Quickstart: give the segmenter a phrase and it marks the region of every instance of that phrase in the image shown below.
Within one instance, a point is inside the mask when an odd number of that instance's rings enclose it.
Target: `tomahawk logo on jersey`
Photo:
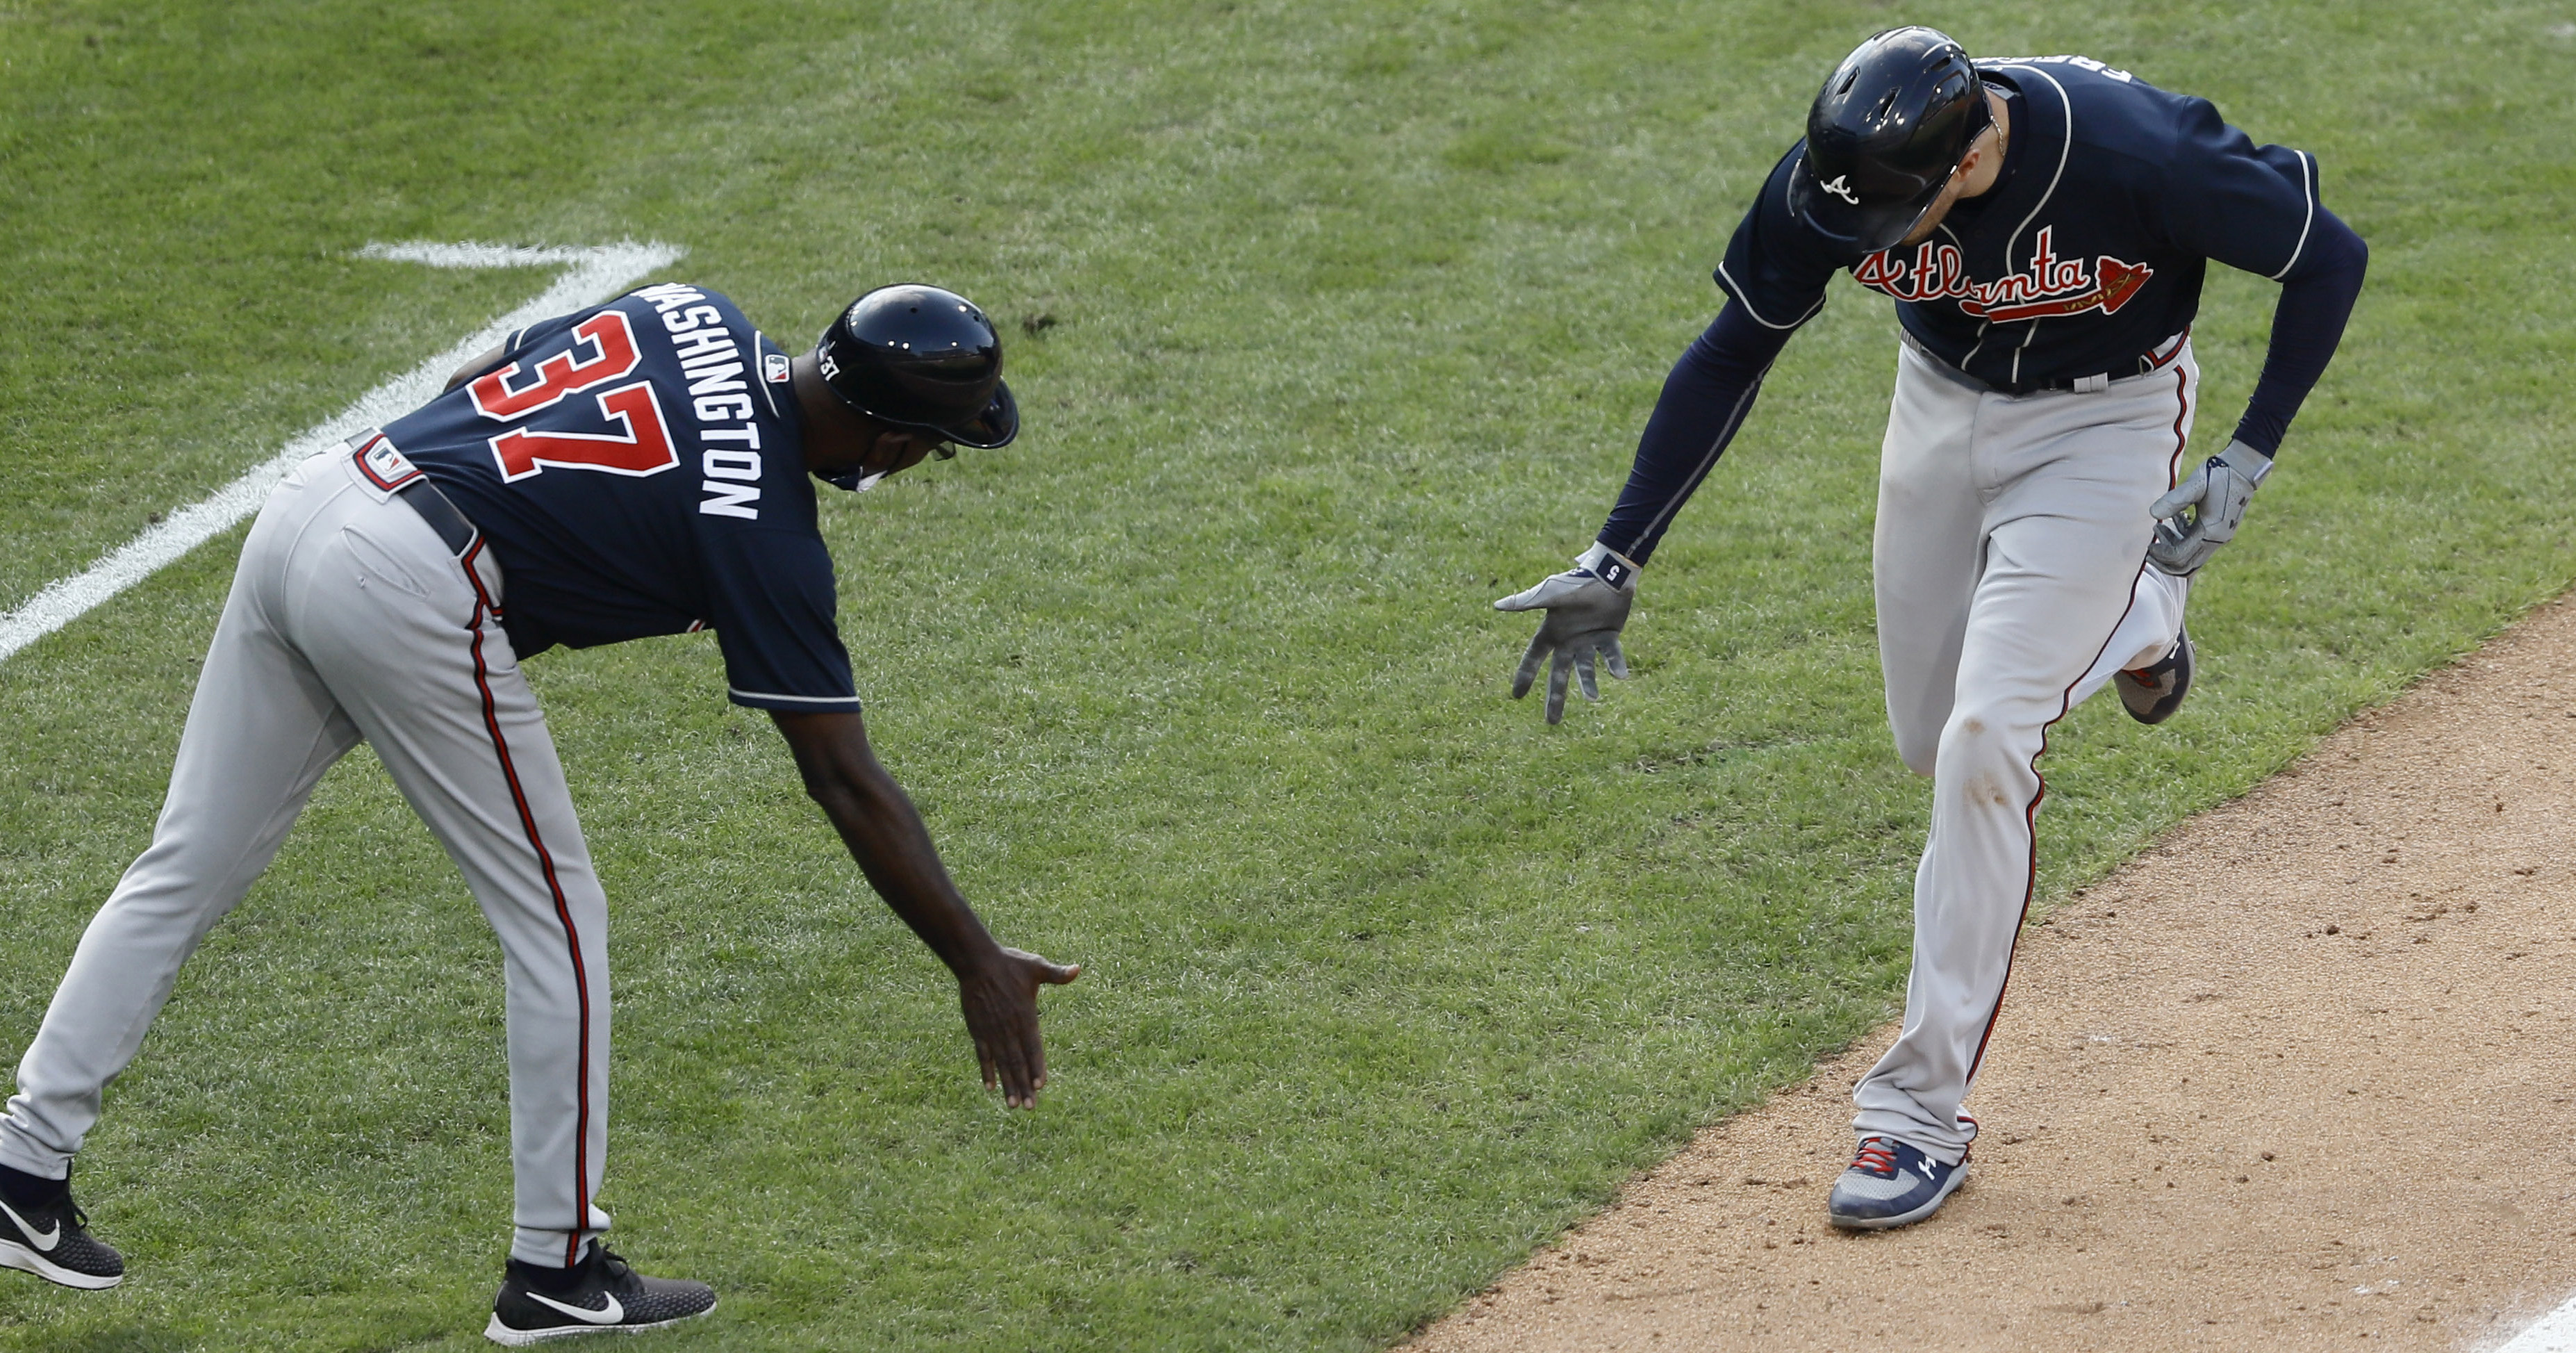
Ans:
[[[606,305],[545,321],[508,336],[502,362],[382,430],[383,441],[436,483],[485,534],[506,578],[506,627],[522,658],[559,643],[577,647],[701,629],[716,630],[735,702],[765,709],[857,709],[848,660],[838,635],[832,562],[817,529],[814,490],[804,468],[801,422],[789,388],[791,361],[720,294],[675,283],[647,287]]]
[[[2097,374],[2128,375],[2192,322],[2209,259],[2283,282],[2297,277],[2317,211],[2315,162],[2302,151],[2254,144],[2202,99],[2171,94],[2085,57],[1977,61],[1978,72],[2008,103],[2012,134],[1996,189],[1956,203],[1928,240],[1857,258],[1801,223],[1789,209],[1788,191],[1802,159],[1803,141],[1782,157],[1730,243],[1716,280],[1758,320],[1775,329],[1795,328],[1821,308],[1832,273],[1848,268],[1859,283],[1895,298],[1904,330],[1933,356],[1995,387],[2011,389]]]

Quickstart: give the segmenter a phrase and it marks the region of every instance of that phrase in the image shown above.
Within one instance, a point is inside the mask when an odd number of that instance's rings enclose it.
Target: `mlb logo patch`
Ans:
[[[385,437],[379,433],[370,437],[357,452],[356,463],[363,474],[378,487],[390,491],[423,474]]]
[[[771,383],[787,383],[790,377],[790,360],[787,355],[779,353],[764,354],[763,367],[764,377]]]

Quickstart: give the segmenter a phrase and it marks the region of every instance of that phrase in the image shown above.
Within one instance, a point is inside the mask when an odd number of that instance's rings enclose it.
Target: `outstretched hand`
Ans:
[[[772,714],[795,756],[810,795],[820,804],[876,891],[916,935],[946,963],[959,980],[961,1005],[987,1087],[1000,1087],[1011,1107],[1031,1107],[1047,1078],[1035,999],[1040,986],[1072,982],[1082,970],[996,944],[946,873],[915,807],[875,759],[857,711]]]
[[[1626,679],[1630,673],[1618,638],[1632,606],[1633,589],[1615,586],[1585,568],[1548,577],[1532,588],[1494,602],[1495,609],[1508,612],[1542,610],[1546,613],[1515,674],[1512,697],[1520,700],[1531,690],[1541,665],[1550,662],[1545,714],[1549,725],[1561,721],[1570,675],[1577,679],[1585,700],[1598,701],[1595,653],[1614,678]]]
[[[1033,1107],[1046,1081],[1045,1057],[1039,1029],[1037,997],[1040,986],[1068,984],[1081,975],[1081,965],[1059,965],[1025,951],[1002,946],[988,963],[959,974],[961,1008],[976,1050],[986,1088],[1000,1088],[1009,1108]]]

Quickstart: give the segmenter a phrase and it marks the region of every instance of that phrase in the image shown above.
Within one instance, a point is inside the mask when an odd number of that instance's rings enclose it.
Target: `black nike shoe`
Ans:
[[[553,1339],[605,1331],[631,1331],[662,1326],[710,1312],[717,1302],[713,1290],[702,1282],[649,1278],[636,1273],[622,1259],[592,1241],[582,1262],[566,1270],[510,1260],[485,1335],[493,1342],[507,1346],[526,1346]]]
[[[2192,681],[2194,651],[2186,630],[2179,632],[2173,650],[2164,658],[2145,667],[2117,672],[2113,679],[2124,707],[2133,718],[2146,725],[2158,724],[2171,716],[2183,701]]]
[[[92,1290],[117,1286],[125,1269],[119,1252],[88,1234],[85,1216],[72,1200],[67,1180],[50,1180],[0,1165],[0,1266],[22,1270],[64,1286]]]

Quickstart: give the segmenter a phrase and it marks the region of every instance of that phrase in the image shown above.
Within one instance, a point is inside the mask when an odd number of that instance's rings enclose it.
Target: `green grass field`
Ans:
[[[1379,1348],[1449,1307],[1706,1122],[1750,1103],[1893,1010],[1907,954],[1907,889],[1930,794],[1895,763],[1881,722],[1866,570],[1875,455],[1895,349],[1889,308],[1847,286],[1783,359],[1747,431],[1654,561],[1629,638],[1639,676],[1552,730],[1504,695],[1528,625],[1486,609],[1589,541],[1669,362],[1717,307],[1707,270],[1826,69],[1876,27],[1934,21],[1983,54],[2082,51],[2216,101],[2235,122],[2321,157],[2328,201],[2373,243],[2372,285],[2272,484],[2195,599],[2205,683],[2176,723],[2148,732],[2098,700],[2055,737],[2042,888],[2059,898],[2183,815],[2224,799],[2576,577],[2568,403],[2576,15],[2559,2],[2132,5],[1591,0],[515,4],[0,0],[0,610],[16,604],[545,285],[542,272],[456,273],[351,258],[369,240],[664,241],[792,347],[865,283],[938,279],[1009,320],[1027,435],[825,508],[873,734],[998,932],[1092,972],[1046,1001],[1055,1083],[1038,1113],[1007,1114],[979,1088],[945,975],[865,890],[761,718],[726,706],[712,643],[674,639],[533,660],[613,902],[619,1038],[609,1188],[617,1245],[646,1268],[715,1282],[724,1307],[656,1349]],[[275,869],[200,953],[82,1157],[80,1196],[133,1275],[102,1296],[0,1274],[0,1348],[62,1350],[473,1349],[503,1254],[508,1183],[497,950],[454,874],[363,752],[332,773]],[[0,668],[0,1058],[30,1037],[82,924],[147,837],[238,530]],[[2215,277],[2198,334],[2214,446],[2255,376],[2273,288]]]

